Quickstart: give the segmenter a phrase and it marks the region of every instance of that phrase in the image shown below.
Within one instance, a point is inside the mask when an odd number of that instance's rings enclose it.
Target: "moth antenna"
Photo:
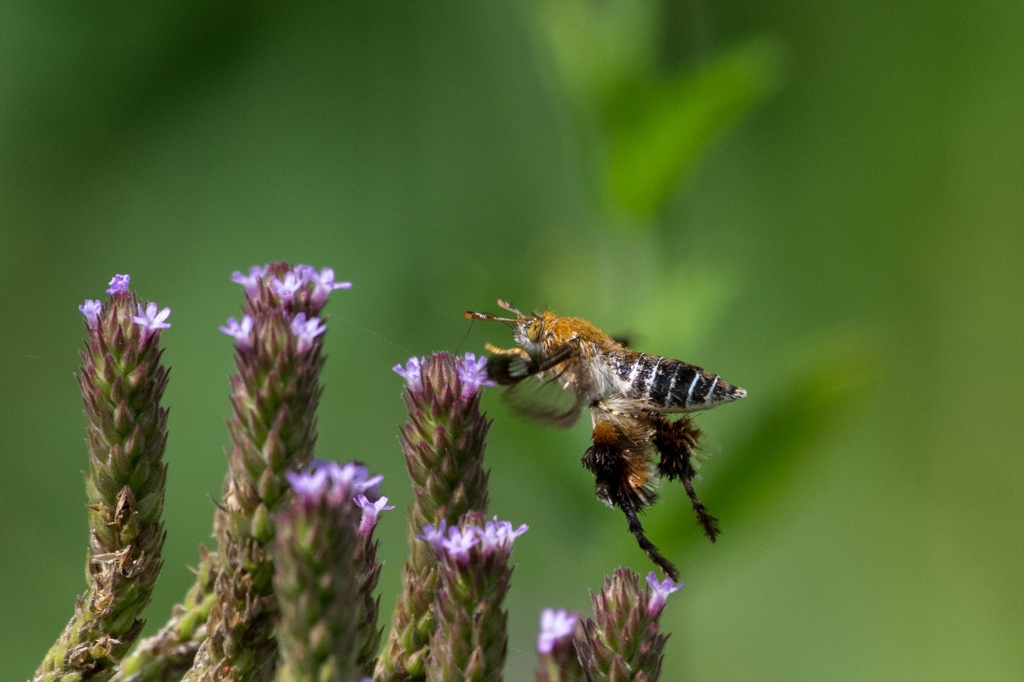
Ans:
[[[514,313],[521,318],[525,316],[509,302],[501,299],[496,302],[500,307]]]
[[[519,320],[508,318],[501,318],[489,313],[469,311],[464,311],[464,317],[471,320],[496,321],[506,323],[514,323]]]

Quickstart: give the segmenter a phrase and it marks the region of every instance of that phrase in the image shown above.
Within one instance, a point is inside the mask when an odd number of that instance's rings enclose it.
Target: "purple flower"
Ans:
[[[460,379],[464,385],[462,395],[463,399],[467,399],[481,388],[495,386],[494,382],[489,380],[486,369],[487,357],[476,358],[474,353],[466,353],[464,358],[456,358],[456,368]]]
[[[359,528],[359,532],[365,534],[372,531],[376,524],[379,512],[383,510],[391,510],[395,508],[394,506],[385,506],[388,500],[386,496],[380,497],[376,502],[372,502],[364,495],[360,494],[355,497],[355,501],[363,511],[361,522]]]
[[[98,317],[102,311],[102,303],[98,300],[91,300],[87,299],[84,304],[79,306],[79,310],[86,318],[89,328],[95,329],[98,323]]]
[[[338,289],[348,289],[352,286],[351,282],[334,282],[335,272],[330,268],[323,268],[319,274],[312,267],[306,266],[307,270],[308,279],[314,283],[315,287],[311,300],[314,305],[319,306],[325,303],[331,291]]]
[[[477,528],[470,526],[463,530],[454,526],[448,529],[448,538],[440,540],[439,544],[445,550],[449,556],[462,566],[466,566],[469,561],[469,550],[481,541],[477,532]],[[435,544],[435,552],[437,548]]]
[[[497,550],[510,551],[515,538],[525,533],[528,529],[527,525],[523,524],[517,529],[513,530],[512,524],[507,521],[499,521],[496,515],[492,521],[487,521],[483,528],[475,528],[478,536],[482,543],[482,548],[485,555],[490,554]]]
[[[447,521],[442,519],[437,529],[432,525],[425,525],[423,529],[423,533],[415,535],[415,537],[427,541],[432,547],[436,553],[440,553],[442,549],[442,543],[445,538],[445,533],[447,526]]]
[[[131,318],[133,322],[139,325],[142,329],[143,339],[148,338],[149,335],[161,329],[171,328],[170,324],[164,322],[172,311],[166,307],[157,313],[157,304],[153,302],[148,302],[144,311],[141,304],[138,304],[138,315]]]
[[[669,577],[659,584],[655,572],[651,571],[646,578],[651,590],[651,595],[647,610],[650,615],[656,616],[661,613],[665,605],[668,595],[678,590],[683,586],[684,582],[674,583]]]
[[[285,474],[293,490],[301,497],[308,501],[314,499],[325,491],[328,483],[328,475],[323,469],[299,472],[287,471]]]
[[[541,629],[538,639],[537,649],[540,654],[550,654],[560,640],[572,639],[579,616],[563,609],[556,610],[550,609],[544,609],[541,614]]]
[[[106,293],[113,295],[119,293],[128,292],[130,281],[130,275],[124,275],[116,274],[109,283]]]
[[[291,302],[294,298],[296,292],[306,284],[308,275],[307,266],[301,266],[286,273],[283,281],[275,277],[272,278],[270,284],[272,290],[285,302]]]
[[[406,380],[408,389],[412,392],[417,393],[422,389],[421,370],[422,363],[425,362],[425,358],[419,357],[411,357],[408,361],[404,369],[401,364],[395,366],[391,369]]]
[[[244,348],[248,348],[252,346],[251,335],[253,324],[252,316],[244,315],[240,324],[235,318],[229,318],[226,326],[219,327],[220,332],[235,338],[239,347]]]
[[[310,279],[316,276],[316,271],[314,267],[303,264],[297,264],[292,269],[296,276],[300,278],[303,283],[310,281]]]
[[[361,494],[370,493],[367,497],[375,501],[379,496],[379,485],[383,478],[382,474],[370,477],[368,467],[355,462],[351,462],[341,465],[330,460],[314,459],[310,465],[311,469],[324,471],[331,481],[338,485],[348,486],[354,494]]]
[[[299,312],[293,319],[291,325],[291,330],[298,340],[297,351],[300,355],[306,353],[311,347],[315,338],[326,331],[326,327],[322,325],[319,317],[314,317],[307,320],[305,312]]]
[[[260,281],[266,274],[268,266],[254,266],[250,268],[248,275],[244,275],[238,271],[233,272],[232,277],[232,281],[242,285],[249,296],[257,296],[259,289]]]

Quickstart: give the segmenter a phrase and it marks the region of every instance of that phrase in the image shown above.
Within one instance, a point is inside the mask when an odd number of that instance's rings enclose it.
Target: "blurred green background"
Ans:
[[[230,341],[216,330],[242,301],[230,272],[279,258],[333,268],[355,288],[332,296],[318,455],[361,459],[386,475],[385,491],[402,509],[410,500],[395,429],[402,420],[401,380],[388,369],[410,355],[509,344],[507,328],[464,321],[463,309],[493,310],[495,298],[589,318],[609,332],[634,334],[638,348],[705,366],[748,390],[750,398],[699,417],[711,454],[697,488],[725,531],[716,546],[699,537],[680,485],[668,485],[644,521],[652,538],[680,567],[686,586],[667,607],[664,680],[1021,680],[1024,676],[1024,10],[1022,2],[740,1],[548,3],[49,3],[2,1],[0,14],[0,680],[24,680],[68,619],[84,583],[83,418],[74,379],[83,327],[77,304],[100,295],[113,273],[130,273],[135,291],[174,310],[165,340],[171,373],[166,564],[148,615],[151,633],[187,587],[224,473]],[[579,459],[589,442],[586,423],[560,433],[520,421],[492,391],[483,401],[494,421],[488,448],[492,512],[532,529],[517,545],[507,680],[531,680],[539,609],[548,605],[589,611],[588,592],[618,565],[650,570],[619,515],[597,502]],[[405,521],[399,511],[381,521],[384,615],[398,592]]]

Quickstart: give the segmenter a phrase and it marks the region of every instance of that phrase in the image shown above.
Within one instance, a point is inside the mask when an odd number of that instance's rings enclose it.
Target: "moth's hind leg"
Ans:
[[[622,433],[608,422],[599,422],[595,426],[592,445],[582,458],[583,465],[594,474],[596,481],[595,492],[598,498],[610,506],[617,507],[622,510],[627,519],[629,529],[646,555],[673,581],[678,581],[679,576],[677,568],[661,554],[657,548],[646,536],[636,513],[654,501],[655,496],[652,489],[653,475],[647,453],[640,451],[635,451],[622,446]]]
[[[710,514],[698,498],[692,482],[696,474],[691,461],[691,457],[701,434],[688,417],[684,416],[673,423],[660,416],[655,423],[656,427],[654,439],[654,444],[660,455],[660,461],[657,466],[658,474],[671,480],[677,478],[681,480],[697,516],[698,523],[707,537],[714,543],[720,533],[717,519]]]

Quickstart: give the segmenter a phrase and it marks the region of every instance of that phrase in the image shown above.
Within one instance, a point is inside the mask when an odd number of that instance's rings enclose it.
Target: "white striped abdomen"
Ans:
[[[614,375],[621,393],[616,397],[640,402],[644,408],[666,413],[692,412],[711,408],[746,396],[746,391],[727,383],[718,376],[703,369],[677,360],[623,349],[610,352],[605,355],[607,366]]]

